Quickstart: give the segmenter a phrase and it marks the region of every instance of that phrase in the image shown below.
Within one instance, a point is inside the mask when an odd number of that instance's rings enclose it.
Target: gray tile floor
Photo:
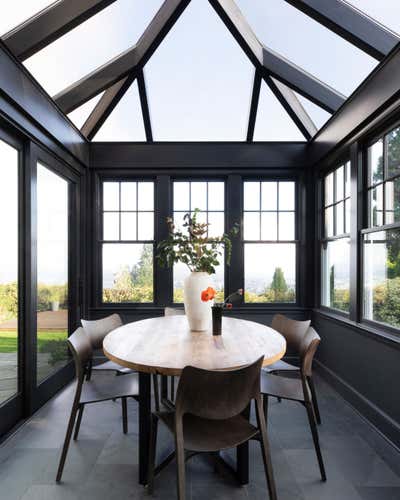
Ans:
[[[57,485],[54,480],[74,387],[70,385],[46,405],[14,435],[0,447],[0,500],[63,500],[76,499],[117,500],[150,498],[145,490],[137,484],[137,405],[133,400],[129,402],[129,417],[130,429],[128,435],[122,435],[120,405],[112,402],[89,406],[84,413],[79,442],[72,443],[64,472],[62,484]],[[400,500],[400,456],[322,380],[317,378],[323,423],[320,427],[320,435],[328,478],[326,483],[321,482],[304,408],[293,403],[271,403],[269,427],[274,467],[279,500]],[[230,477],[221,473],[215,473],[206,459],[200,456],[193,458],[187,465],[187,498],[193,500],[255,500],[268,498],[258,443],[251,443],[250,482],[247,487],[238,487]],[[173,462],[156,480],[154,499],[175,499],[175,470]],[[160,431],[160,451],[165,452],[171,441],[168,435]]]

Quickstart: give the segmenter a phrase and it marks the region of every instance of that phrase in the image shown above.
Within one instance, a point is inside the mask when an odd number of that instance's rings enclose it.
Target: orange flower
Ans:
[[[212,287],[208,287],[207,289],[202,291],[201,294],[201,300],[204,302],[206,302],[214,299],[216,292]]]

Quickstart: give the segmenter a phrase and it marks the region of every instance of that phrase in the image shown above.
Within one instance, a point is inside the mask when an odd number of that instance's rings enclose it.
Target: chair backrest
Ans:
[[[183,309],[179,309],[170,307],[165,307],[164,310],[164,316],[176,316],[185,315],[185,313]]]
[[[98,320],[86,320],[82,319],[81,323],[85,331],[89,337],[93,349],[98,349],[102,347],[102,343],[106,335],[115,329],[123,325],[121,318],[118,314],[113,314],[109,316]]]
[[[310,326],[311,320],[301,321],[293,320],[281,314],[275,314],[272,321],[271,327],[276,330],[284,336],[286,340],[287,344],[290,349],[295,351],[297,355],[301,357],[302,351],[302,344]]]
[[[301,371],[303,376],[311,377],[312,373],[312,367],[313,359],[321,339],[320,337],[313,327],[309,327],[301,345],[300,351]]]
[[[220,371],[206,370],[190,366],[185,367],[182,371],[177,391],[176,402],[176,414],[179,419],[183,414],[189,413],[199,417],[217,420],[230,418],[239,414],[246,408],[252,400],[260,397],[260,375],[263,359],[262,357],[253,363],[243,368],[226,371]]]
[[[89,337],[83,328],[79,327],[67,340],[68,345],[72,354],[75,363],[76,373],[79,380],[83,379],[85,368],[89,360],[91,359],[93,350]]]

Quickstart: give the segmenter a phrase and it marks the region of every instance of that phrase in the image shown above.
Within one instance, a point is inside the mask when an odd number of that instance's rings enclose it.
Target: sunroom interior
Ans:
[[[185,282],[190,271],[183,260],[166,267],[159,260],[159,245],[170,236],[169,219],[184,234],[186,213],[205,225],[208,240],[231,234],[229,250],[223,245],[210,280],[219,302],[241,290],[223,313],[221,342],[232,318],[270,327],[276,314],[312,326],[321,339],[313,363],[321,423],[318,428],[327,479],[321,482],[306,414],[289,402],[271,397],[267,420],[276,490],[266,483],[261,455],[253,444],[226,455],[236,468],[213,465],[197,455],[186,467],[186,497],[178,487],[179,498],[246,498],[381,500],[400,498],[400,245],[400,6],[397,0],[146,0],[16,0],[3,3],[0,19],[0,223],[2,234],[0,249],[0,497],[10,499],[107,497],[140,498],[148,484],[148,442],[154,378],[139,370],[137,401],[128,400],[128,433],[120,431],[120,406],[113,400],[85,411],[79,440],[71,443],[62,482],[56,483],[56,472],[74,397],[75,363],[67,342],[84,320],[95,321],[117,314],[125,326],[164,317],[166,308],[184,312]],[[155,498],[176,498],[175,468],[172,464],[155,475]],[[160,373],[161,389],[179,391],[179,379]],[[288,348],[283,360],[296,363],[295,354]]]

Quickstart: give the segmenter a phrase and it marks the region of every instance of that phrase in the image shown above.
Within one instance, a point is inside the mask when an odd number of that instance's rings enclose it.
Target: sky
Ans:
[[[254,70],[252,65],[212,8],[207,0],[192,0],[176,24],[147,64],[144,71],[147,84],[154,138],[161,141],[216,140],[245,140]],[[265,45],[278,52],[347,96],[354,90],[376,65],[376,61],[305,15],[283,0],[237,0],[238,5],[256,34]],[[52,96],[67,86],[136,43],[142,33],[162,3],[162,0],[118,0],[111,5],[26,61],[26,66]],[[270,140],[304,140],[301,134],[263,82],[254,137],[255,141]],[[94,140],[144,140],[144,132],[136,84],[125,97]],[[400,2],[396,0],[350,0],[353,5],[387,24],[391,29],[400,32]],[[14,0],[3,9],[0,21],[0,33],[4,33],[34,13],[50,4],[49,0]],[[329,114],[301,97],[301,101],[319,127],[329,118]],[[80,126],[98,98],[72,114],[71,118]]]

